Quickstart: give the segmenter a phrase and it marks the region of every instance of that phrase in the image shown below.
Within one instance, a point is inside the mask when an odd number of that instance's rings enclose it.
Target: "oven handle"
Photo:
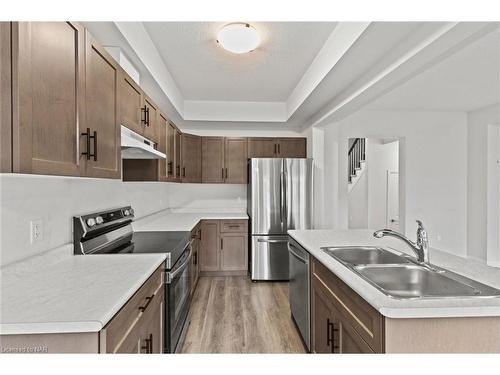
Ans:
[[[173,279],[188,266],[191,260],[192,254],[192,250],[191,245],[189,249],[189,254],[185,262],[178,267],[175,271],[166,273],[166,283],[169,284],[170,284]]]

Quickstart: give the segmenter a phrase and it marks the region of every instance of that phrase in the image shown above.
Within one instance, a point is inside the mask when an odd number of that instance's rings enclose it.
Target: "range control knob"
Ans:
[[[129,211],[131,216],[132,215],[134,214],[134,211],[131,207]]]
[[[127,209],[125,210],[124,211],[124,216],[129,216],[131,214],[129,210]]]
[[[95,219],[95,220],[97,224],[101,224],[104,223],[104,218],[103,220],[102,216],[97,216]]]
[[[86,222],[88,227],[92,227],[96,225],[96,220],[93,218],[88,218]]]

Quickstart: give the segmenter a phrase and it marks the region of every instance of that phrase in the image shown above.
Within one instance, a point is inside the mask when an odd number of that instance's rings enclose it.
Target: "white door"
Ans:
[[[387,171],[387,181],[386,220],[386,227],[393,230],[398,231],[399,229],[399,176],[398,172],[392,171]]]

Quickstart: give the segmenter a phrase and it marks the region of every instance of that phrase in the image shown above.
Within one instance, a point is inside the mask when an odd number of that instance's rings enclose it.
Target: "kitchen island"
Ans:
[[[500,352],[500,298],[443,298],[421,299],[395,299],[383,293],[326,253],[320,248],[328,246],[377,246],[412,255],[410,249],[402,242],[392,238],[375,239],[371,230],[336,231],[332,230],[313,230],[311,231],[289,231],[289,235],[313,257],[311,271],[312,289],[312,319],[314,324],[315,305],[314,300],[315,277],[318,281],[317,285],[325,289],[326,293],[321,294],[322,302],[330,303],[337,314],[347,316],[345,338],[349,332],[361,336],[360,346],[371,340],[373,344],[367,348],[376,352]],[[430,261],[434,264],[497,288],[500,283],[498,270],[470,262],[465,262],[459,258],[436,250],[431,249]],[[331,344],[335,338],[342,339],[337,335],[342,326],[329,325],[326,337]],[[338,342],[324,349],[338,350]],[[312,330],[313,344],[315,339],[315,330],[313,326]],[[340,298],[341,294],[353,302]],[[327,317],[328,323],[335,319]],[[316,337],[320,336],[316,329]]]

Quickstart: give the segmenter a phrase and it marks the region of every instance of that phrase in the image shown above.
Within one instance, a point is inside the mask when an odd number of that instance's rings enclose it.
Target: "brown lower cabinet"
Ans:
[[[101,331],[97,332],[14,335],[0,335],[0,341],[3,348],[13,348],[26,347],[48,349],[42,353],[158,353],[162,353],[163,341],[164,281],[164,266],[160,265],[154,272],[105,326]]]
[[[203,220],[201,223],[201,240],[199,253],[200,255],[200,273],[203,275],[246,275],[248,266],[248,245],[247,220]]]
[[[311,326],[312,342],[311,351],[315,353],[384,353],[384,317],[318,261],[314,258],[311,264],[311,313],[312,321]]]

